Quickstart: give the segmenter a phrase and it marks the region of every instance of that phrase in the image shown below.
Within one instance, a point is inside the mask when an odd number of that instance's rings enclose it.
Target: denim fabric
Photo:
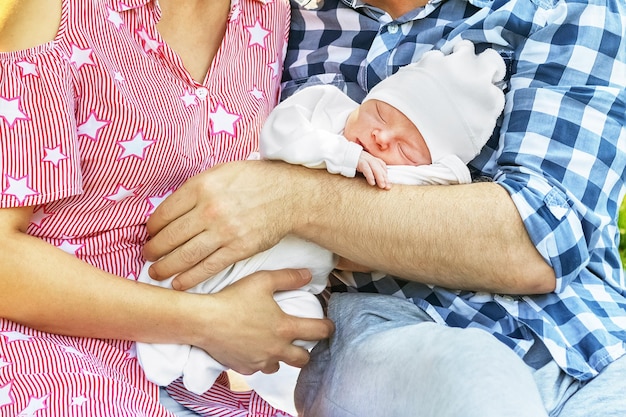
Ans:
[[[313,351],[310,364],[303,369],[296,390],[296,405],[301,417],[416,417],[534,417],[547,416],[529,367],[508,347],[483,330],[453,328],[434,323],[427,314],[412,303],[397,297],[372,294],[332,294],[329,306],[329,317],[336,322],[337,331],[331,340],[320,342]]]

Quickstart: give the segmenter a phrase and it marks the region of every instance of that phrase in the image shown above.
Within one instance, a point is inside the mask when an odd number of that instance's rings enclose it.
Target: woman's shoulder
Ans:
[[[62,0],[3,0],[0,4],[0,52],[9,52],[31,48],[51,41],[55,38],[58,31],[62,13]]]

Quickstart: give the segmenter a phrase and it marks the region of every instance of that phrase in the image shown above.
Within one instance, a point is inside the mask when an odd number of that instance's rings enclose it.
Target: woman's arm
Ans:
[[[309,281],[296,271],[257,274],[218,294],[212,295],[198,295],[169,290],[117,277],[91,266],[39,239],[25,234],[33,209],[25,207],[21,208],[0,209],[0,316],[48,332],[78,336],[123,339],[157,343],[178,343],[195,345],[205,349],[220,362],[246,374],[257,370],[274,371],[279,360],[301,366],[307,362],[309,353],[290,344],[295,339],[316,340],[327,337],[333,326],[327,321],[301,319],[285,315],[271,297],[275,290],[295,289]]]
[[[315,242],[354,262],[408,279],[455,289],[485,290],[498,293],[529,294],[553,291],[555,283],[554,273],[539,254],[530,240],[517,211],[507,192],[495,183],[484,183],[448,186],[395,186],[384,193],[358,179],[349,179],[324,172],[280,163],[248,161],[221,165],[191,179],[159,207],[147,223],[153,237],[145,247],[145,256],[154,261],[167,254],[165,259],[152,265],[151,274],[157,280],[184,271],[174,283],[180,290],[190,287],[233,262],[270,247],[286,234],[292,233]]]
[[[184,317],[185,312],[181,309],[183,299],[132,281],[113,276],[91,266],[39,239],[25,234],[32,211],[30,207],[0,209],[0,295],[0,316],[44,331],[72,335],[104,338],[160,340],[189,337],[174,330],[174,323],[166,323],[168,318],[176,322],[176,317]],[[156,305],[167,310],[160,314],[154,309]]]

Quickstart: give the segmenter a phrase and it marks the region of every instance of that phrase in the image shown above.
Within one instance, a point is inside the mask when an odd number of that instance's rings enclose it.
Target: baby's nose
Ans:
[[[381,150],[385,150],[388,148],[390,140],[389,134],[383,130],[377,129],[375,129],[372,133],[372,134],[374,141]]]

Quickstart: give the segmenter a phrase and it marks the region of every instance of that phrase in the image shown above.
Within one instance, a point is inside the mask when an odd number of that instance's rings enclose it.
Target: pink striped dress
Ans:
[[[143,264],[141,249],[146,239],[145,221],[157,204],[190,177],[218,163],[247,157],[257,146],[258,135],[265,118],[276,103],[289,23],[288,0],[233,0],[226,35],[204,83],[196,83],[185,70],[179,57],[163,42],[154,26],[161,16],[157,0],[64,0],[60,28],[55,41],[24,51],[0,53],[0,207],[35,206],[35,210],[28,232],[95,266],[124,278],[135,279]],[[158,402],[158,388],[146,380],[136,360],[132,342],[76,338],[43,333],[0,319],[0,416],[169,416]],[[215,415],[251,415],[255,412],[232,411],[228,391],[223,391],[225,409]]]

